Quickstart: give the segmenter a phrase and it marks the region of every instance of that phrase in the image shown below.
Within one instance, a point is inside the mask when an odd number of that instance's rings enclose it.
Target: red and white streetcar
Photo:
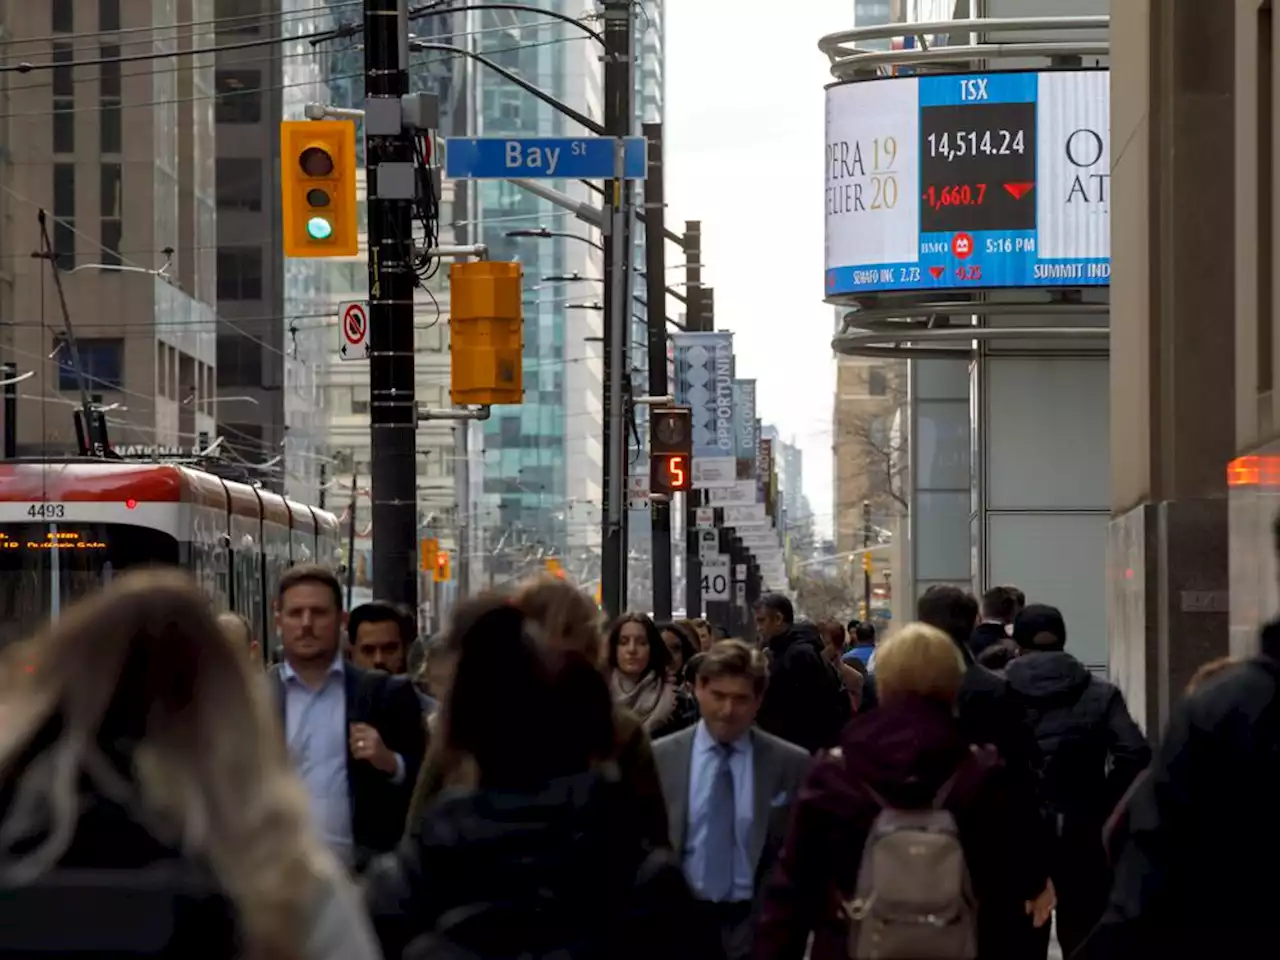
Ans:
[[[259,637],[272,637],[271,610],[278,577],[292,564],[311,561],[339,567],[341,543],[338,520],[333,514],[292,501],[269,491],[178,464],[83,459],[60,461],[12,461],[0,463],[0,644],[29,634],[74,599],[110,581],[117,572],[151,564],[178,565],[191,573],[219,609],[235,610],[249,619]]]

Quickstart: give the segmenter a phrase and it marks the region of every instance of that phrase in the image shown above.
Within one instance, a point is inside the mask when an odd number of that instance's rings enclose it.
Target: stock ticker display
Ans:
[[[1103,69],[896,78],[838,84],[827,89],[825,294],[829,297],[875,291],[1108,285],[1110,280],[1109,215],[1109,74]]]

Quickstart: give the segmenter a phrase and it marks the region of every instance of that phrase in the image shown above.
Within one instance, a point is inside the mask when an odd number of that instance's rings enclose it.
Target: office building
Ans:
[[[19,386],[17,441],[19,455],[70,454],[78,448],[71,411],[85,399],[105,405],[113,443],[125,452],[188,451],[212,439],[216,349],[216,217],[214,191],[214,67],[211,55],[187,55],[123,64],[119,58],[141,50],[185,53],[213,45],[212,2],[189,0],[161,5],[123,0],[7,4],[5,53],[10,62],[56,63],[55,68],[12,79],[5,84],[6,141],[2,163],[4,272],[0,277],[0,310],[10,319],[0,334],[0,352],[22,372],[35,374]],[[49,261],[28,256],[44,249],[36,213],[48,211],[47,231],[68,309],[64,318]],[[79,350],[78,372],[67,337],[72,330]]]

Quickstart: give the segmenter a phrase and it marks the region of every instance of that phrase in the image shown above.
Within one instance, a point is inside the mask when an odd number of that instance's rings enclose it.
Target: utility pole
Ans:
[[[401,121],[400,99],[409,92],[408,0],[364,0],[364,25],[369,302],[370,394],[372,462],[373,572],[375,597],[418,608],[414,319],[413,314],[415,279],[412,244],[412,195],[405,199],[401,190],[392,190],[392,178],[401,178],[407,164],[411,172],[415,162],[414,140]]]
[[[4,459],[9,460],[17,459],[17,421],[17,365],[12,362],[5,362],[0,369],[0,376],[4,381],[4,420],[3,449]]]
[[[702,262],[700,221],[686,221],[684,235],[686,291],[686,329],[692,333],[710,329],[710,316],[703,310],[704,298],[701,284]],[[686,617],[697,618],[702,615],[701,584],[701,572],[698,536],[696,527],[697,509],[700,504],[701,491],[691,489],[685,494],[686,514],[685,530],[686,544],[685,578],[686,596]]]
[[[605,22],[604,101],[606,135],[617,139],[615,178],[606,183],[606,201],[604,273],[608,286],[603,316],[603,371],[605,388],[603,405],[602,562],[601,604],[610,619],[625,613],[627,560],[625,550],[627,437],[623,383],[627,373],[627,350],[631,311],[631,249],[629,228],[632,186],[624,176],[622,139],[633,133],[633,13],[631,0],[605,0],[603,17]]]
[[[864,596],[864,612],[863,619],[870,619],[871,615],[872,587],[871,560],[869,551],[872,539],[871,506],[870,501],[864,499],[863,506],[864,545],[863,562]]]
[[[647,177],[644,185],[646,272],[646,311],[648,342],[648,391],[650,396],[665,396],[669,394],[666,319],[665,243],[663,141],[662,123],[645,123],[643,127],[648,152]],[[650,508],[652,547],[653,614],[660,621],[670,620],[672,616],[672,591],[671,503],[668,499],[652,500]]]

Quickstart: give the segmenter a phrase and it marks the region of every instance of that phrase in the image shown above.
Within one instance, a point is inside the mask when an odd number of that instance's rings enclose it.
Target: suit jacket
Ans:
[[[795,798],[811,764],[811,757],[807,751],[757,728],[748,731],[753,744],[754,814],[748,846],[757,891],[776,858],[785,836]],[[666,802],[671,847],[683,862],[687,839],[689,796],[694,742],[698,724],[653,743],[653,751]]]
[[[406,678],[389,676],[378,671],[365,671],[347,662],[344,666],[344,676],[347,725],[364,722],[377,730],[385,746],[404,759],[405,775],[399,784],[367,762],[357,761],[348,753],[348,789],[350,798],[352,832],[357,869],[362,869],[372,855],[393,850],[403,835],[410,798],[425,755],[427,735],[417,691]],[[277,665],[271,672],[274,691],[283,721],[285,708],[284,687]]]

